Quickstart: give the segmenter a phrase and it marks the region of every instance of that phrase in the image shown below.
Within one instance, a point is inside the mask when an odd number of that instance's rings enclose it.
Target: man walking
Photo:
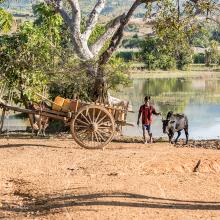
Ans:
[[[149,139],[149,143],[152,143],[152,135],[151,130],[152,118],[152,114],[157,115],[161,115],[161,113],[156,111],[154,107],[150,105],[150,96],[146,96],[144,99],[144,104],[140,106],[138,117],[137,124],[139,127],[139,122],[141,114],[142,116],[142,123],[143,135],[144,143],[147,143],[146,136],[146,130],[148,133]]]

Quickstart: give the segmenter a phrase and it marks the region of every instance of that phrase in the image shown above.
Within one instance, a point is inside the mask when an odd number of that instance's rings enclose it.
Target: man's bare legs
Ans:
[[[144,144],[147,143],[146,136],[146,129],[144,125],[142,125],[143,134],[143,138],[144,142],[143,141]]]
[[[143,135],[144,144],[146,144],[147,143],[146,132],[147,131],[149,139],[149,143],[152,143],[153,142],[152,137],[152,133],[150,131],[150,127],[147,127],[146,129],[145,125],[142,125]]]

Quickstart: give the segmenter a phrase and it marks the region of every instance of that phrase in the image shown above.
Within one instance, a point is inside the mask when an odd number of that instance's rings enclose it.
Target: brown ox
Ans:
[[[32,134],[33,134],[36,129],[37,133],[37,136],[41,134],[44,136],[46,136],[45,131],[49,124],[49,118],[46,116],[41,115],[37,114],[33,114],[28,117],[31,117],[32,123],[33,121]],[[41,104],[31,104],[30,107],[31,110],[37,110],[41,111],[47,109],[49,109],[48,105],[46,103],[42,102]]]

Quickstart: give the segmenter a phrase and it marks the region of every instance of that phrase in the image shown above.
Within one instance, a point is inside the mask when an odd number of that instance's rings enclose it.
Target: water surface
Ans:
[[[117,94],[121,98],[130,100],[135,113],[128,113],[128,121],[134,122],[136,124],[139,106],[143,103],[143,97],[147,95],[152,96],[152,104],[155,106],[156,110],[162,112],[164,118],[169,110],[187,114],[189,121],[189,133],[191,139],[209,139],[220,138],[220,77],[214,76],[215,77],[180,78],[170,78],[150,79],[142,78],[134,79],[131,87],[125,88]],[[153,136],[165,136],[162,133],[162,124],[160,116],[153,116],[154,120],[152,126]],[[126,127],[124,130],[124,134],[131,136],[138,136],[142,134],[142,130],[136,126],[134,127]],[[184,132],[183,131],[181,137],[185,137]]]

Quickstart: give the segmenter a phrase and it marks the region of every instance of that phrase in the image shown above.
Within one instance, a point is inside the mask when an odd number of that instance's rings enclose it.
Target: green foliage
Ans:
[[[125,63],[123,59],[114,57],[112,57],[110,61],[108,63],[104,68],[103,70],[106,77],[107,85],[109,90],[110,89],[116,91],[120,90],[121,87],[130,85],[131,81],[129,78],[129,63]]]
[[[216,42],[220,43],[220,30],[218,29],[214,30],[213,30],[211,34],[212,34],[211,38],[209,39],[213,40],[218,41]]]
[[[58,68],[52,75],[48,82],[49,92],[51,99],[54,99],[57,95],[68,98],[72,98],[76,93],[80,98],[81,99],[86,100],[90,100],[89,93],[89,89],[90,89],[92,85],[93,79],[90,79],[87,74],[87,65],[86,65],[79,60],[77,59],[70,59],[66,62],[62,68],[58,67]]]
[[[159,55],[159,53],[157,47],[156,47],[158,39],[151,37],[147,37],[145,41],[142,44],[142,50],[141,54],[144,61],[146,63],[147,69],[151,70],[152,69],[156,69],[157,67],[157,59]]]
[[[203,53],[197,53],[199,54],[194,54],[193,57],[194,63],[197,64],[204,64],[205,62],[205,54]]]
[[[76,58],[68,61],[62,68],[58,67],[58,68],[51,76],[48,82],[49,92],[51,100],[52,99],[59,95],[63,97],[69,98],[73,98],[74,95],[77,95],[81,100],[91,101],[90,92],[94,85],[95,77],[88,76],[88,66],[96,71],[96,63],[83,62]],[[121,87],[130,85],[130,80],[128,74],[129,64],[124,63],[123,59],[120,59],[113,57],[107,65],[103,66],[101,70],[105,76],[106,81],[108,89],[119,91]]]
[[[61,39],[61,33],[63,21],[61,16],[57,13],[56,13],[52,7],[45,3],[40,3],[33,6],[33,12],[36,17],[34,24],[41,29],[45,36],[47,36],[54,45],[58,45],[60,43]]]
[[[11,29],[13,21],[13,19],[12,15],[1,8],[0,9],[0,31],[2,31],[6,33],[7,32]]]
[[[176,62],[169,51],[167,51],[163,44],[163,41],[158,38],[154,37],[147,37],[143,43],[142,44],[142,50],[141,54],[142,58],[146,64],[148,70],[149,69],[161,69],[166,70],[175,68],[176,64]]]
[[[175,58],[177,65],[177,69],[184,69],[192,61],[188,58],[191,52],[190,49],[190,39],[192,35],[197,31],[198,25],[193,23],[189,25],[191,21],[192,17],[191,16],[180,19],[179,11],[173,1],[166,1],[161,4],[161,8],[158,13],[159,15],[156,21],[154,28],[156,35],[163,42],[163,46],[167,52],[169,54]]]
[[[88,45],[91,45],[96,42],[99,37],[103,35],[106,31],[106,30],[105,26],[104,26],[100,24],[96,24],[96,25],[90,36],[88,41]]]
[[[131,32],[138,32],[138,30],[139,30],[137,25],[135,24],[128,24],[125,29],[126,31]]]
[[[187,68],[190,63],[192,63],[192,55],[191,47],[192,45],[201,47],[205,47],[208,45],[210,36],[209,32],[205,29],[205,25],[196,18],[198,9],[201,15],[205,15],[207,11],[212,9],[214,7],[211,1],[200,1],[196,4],[191,1],[179,1],[180,7],[176,6],[176,1],[168,0],[158,1],[157,5],[147,4],[148,12],[147,16],[157,11],[157,15],[155,23],[153,28],[155,35],[158,40],[156,47],[159,44],[158,48],[154,49],[157,52],[159,51],[167,56],[165,60],[169,57],[171,57],[171,61],[169,67],[173,65],[175,60],[177,68],[182,70]],[[159,58],[155,54],[154,50],[153,54],[145,54],[145,57],[148,56],[148,60],[153,63],[153,68],[156,64]],[[161,62],[164,64],[165,62]]]
[[[203,26],[201,26],[199,30],[198,28],[198,31],[192,34],[192,36],[190,40],[190,44],[196,47],[200,47],[204,48],[208,47],[211,35],[211,34],[207,29],[207,27]]]
[[[140,54],[139,56],[139,52],[127,51],[120,51],[119,53],[118,51],[116,55],[114,55],[118,58],[121,58],[126,62],[132,61],[139,60]]]
[[[143,39],[141,39],[136,35],[135,34],[132,38],[128,38],[123,40],[122,42],[122,46],[125,48],[136,48],[140,47],[142,40]]]
[[[8,83],[7,85],[17,91],[16,95],[14,97],[15,101],[22,102],[31,100],[36,100],[39,98],[34,94],[41,93],[43,88],[47,85],[48,81],[51,77],[50,73],[60,61],[61,55],[63,55],[60,50],[63,43],[61,39],[63,28],[63,24],[61,16],[56,13],[51,7],[44,3],[40,3],[32,7],[37,20],[33,22],[25,22],[15,34],[11,35],[5,35],[0,37],[0,65],[1,79]]]
[[[172,56],[164,54],[161,54],[158,61],[158,67],[163,70],[167,70],[174,69],[176,66],[176,61]]]
[[[176,65],[177,69],[182,70],[187,70],[187,69],[192,62],[193,62],[193,58],[191,48],[186,48],[182,49],[182,50],[178,52],[176,60]]]
[[[95,43],[99,37],[103,35],[106,31],[106,29],[104,25],[98,23],[98,25],[97,23],[94,29],[93,29],[88,41],[88,45],[91,45]],[[84,16],[81,21],[81,33],[83,33],[85,31],[86,27],[86,19]]]
[[[210,66],[211,63],[218,63],[220,55],[220,54],[217,47],[218,46],[218,42],[217,42],[213,40],[210,43],[210,44],[209,48],[205,51],[205,60],[206,66]]]
[[[50,44],[48,40],[39,29],[34,27],[32,23],[26,22],[21,28],[19,32],[15,34],[11,35],[5,35],[0,37],[0,70],[2,79],[7,82],[8,86],[21,92],[25,95],[28,100],[36,98],[34,94],[41,91],[46,82],[47,77],[44,73],[46,67],[48,67],[51,61]],[[18,92],[17,99],[20,99]]]

